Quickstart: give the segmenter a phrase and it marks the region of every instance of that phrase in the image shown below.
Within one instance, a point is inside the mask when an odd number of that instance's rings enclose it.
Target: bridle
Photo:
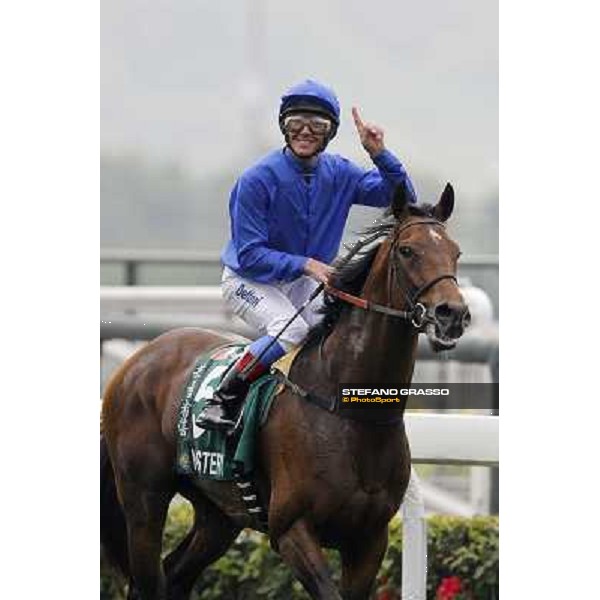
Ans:
[[[428,323],[437,323],[437,318],[424,304],[418,301],[421,296],[441,281],[448,279],[458,283],[454,274],[442,274],[427,282],[409,293],[398,276],[396,262],[390,258],[388,262],[388,286],[388,297],[391,298],[391,291],[392,281],[396,279],[404,297],[409,310],[401,310],[369,301],[330,286],[324,287],[327,293],[363,310],[375,312],[409,321],[416,329],[421,330]],[[390,254],[392,253],[401,233],[411,227],[418,225],[434,225],[444,227],[443,223],[434,219],[422,219],[424,220],[413,221],[405,225],[396,231],[395,238],[390,247]],[[345,257],[344,263],[348,262],[349,257]],[[405,273],[404,279],[409,280]]]

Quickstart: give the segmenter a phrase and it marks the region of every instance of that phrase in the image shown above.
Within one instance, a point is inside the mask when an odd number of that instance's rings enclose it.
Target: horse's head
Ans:
[[[459,246],[449,237],[444,224],[452,214],[454,203],[454,192],[451,185],[447,184],[438,203],[434,206],[413,207],[408,203],[403,185],[398,187],[391,208],[397,222],[390,236],[389,264],[392,300],[393,305],[405,307],[412,311],[413,326],[426,333],[433,349],[437,351],[453,348],[470,322],[470,313],[456,282],[457,261],[460,255]]]

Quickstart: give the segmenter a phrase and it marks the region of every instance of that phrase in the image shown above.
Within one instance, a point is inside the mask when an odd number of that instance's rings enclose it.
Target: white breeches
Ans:
[[[226,266],[222,278],[222,290],[225,301],[229,309],[246,323],[259,331],[261,335],[276,336],[287,322],[314,291],[319,283],[307,276],[302,276],[290,282],[267,284],[258,283],[241,277]],[[323,295],[319,294],[289,326],[278,340],[287,352],[303,341],[311,327],[318,323],[324,317],[316,312],[323,306]]]

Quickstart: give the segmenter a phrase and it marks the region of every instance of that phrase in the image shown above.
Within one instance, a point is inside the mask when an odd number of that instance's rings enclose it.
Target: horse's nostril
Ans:
[[[457,338],[461,336],[464,331],[469,325],[471,320],[471,316],[468,308],[462,303],[441,303],[435,307],[434,314],[440,329],[445,335]]]
[[[435,307],[435,317],[442,319],[449,319],[452,315],[452,309],[449,304],[445,303],[441,303]]]

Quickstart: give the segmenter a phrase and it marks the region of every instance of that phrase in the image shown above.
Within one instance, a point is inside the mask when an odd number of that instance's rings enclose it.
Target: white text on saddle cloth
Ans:
[[[201,475],[209,474],[216,476],[223,476],[224,460],[223,454],[217,452],[197,451],[192,451],[192,456],[194,467],[197,473]]]

